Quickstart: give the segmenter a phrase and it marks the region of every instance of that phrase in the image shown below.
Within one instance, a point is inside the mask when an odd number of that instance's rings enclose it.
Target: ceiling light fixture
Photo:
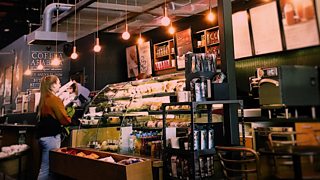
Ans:
[[[175,29],[172,25],[172,21],[168,30],[171,35],[173,35],[174,34],[176,30]]]
[[[96,5],[97,3],[96,8],[96,34],[95,45],[93,49],[95,53],[96,52],[97,53],[101,51],[101,47],[99,41],[99,34],[98,30],[99,32],[99,26],[98,28],[99,23],[97,22],[99,22],[98,7],[98,0],[97,0]]]
[[[137,42],[140,46],[144,41],[144,39],[143,39],[140,31],[139,36],[139,38],[138,38]]]
[[[165,26],[171,25],[170,24],[171,20],[170,19],[168,16],[167,11],[167,7],[166,0],[165,0],[164,9],[164,16],[161,20],[161,24]]]
[[[77,6],[77,1],[75,0],[75,2],[74,9],[75,7],[74,16],[74,29],[73,36],[74,42],[73,47],[73,51],[71,55],[71,59],[75,60],[76,58],[77,60],[78,56],[76,49],[76,30],[77,26],[76,28],[77,24],[77,8],[76,4]]]
[[[31,46],[30,48],[31,44],[28,44],[28,57],[27,58],[28,66],[25,72],[24,73],[25,76],[31,76],[32,75],[32,71],[30,69],[30,64],[29,66],[30,60],[30,56]],[[31,23],[29,23],[29,35],[31,32]]]
[[[61,60],[58,55],[58,44],[57,46],[58,38],[58,31],[59,21],[58,23],[59,17],[59,6],[57,6],[56,11],[57,15],[56,13],[56,34],[55,49],[55,53],[53,59],[51,61],[51,65],[56,66],[60,65],[61,61]],[[58,3],[59,5],[59,0]]]
[[[127,12],[128,6],[127,8],[128,4],[127,6],[127,0],[125,1],[126,5],[126,11],[124,12],[126,12],[125,27],[125,32],[122,33],[122,37],[124,40],[128,40],[130,37],[130,33],[128,31],[127,14],[129,13]]]
[[[213,12],[212,11],[211,0],[209,0],[209,11],[207,15],[207,19],[209,22],[213,22],[215,20],[215,16]]]

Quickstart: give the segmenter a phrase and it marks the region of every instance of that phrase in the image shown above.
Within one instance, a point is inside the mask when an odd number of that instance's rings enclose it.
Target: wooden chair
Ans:
[[[311,139],[307,138],[300,138],[303,137],[307,137],[311,134],[305,133],[301,133],[293,131],[289,131],[291,132],[271,132],[268,136],[270,148],[271,149],[276,146],[294,146],[305,145],[309,143]],[[275,175],[278,179],[289,179],[293,178],[293,169],[292,164],[293,166],[292,156],[273,156],[274,163]],[[304,156],[302,157],[301,158],[301,167],[303,167],[302,171],[303,171],[306,176],[303,177],[306,179],[313,179],[313,174],[315,174],[311,171],[314,169],[309,167],[315,166],[314,165],[314,161],[313,156]],[[297,136],[301,136],[298,139]],[[319,178],[319,175],[315,177]]]
[[[220,146],[216,146],[215,148],[221,164],[223,171],[224,174],[227,179],[260,179],[260,162],[259,157],[256,151],[252,149],[243,147],[232,147]]]

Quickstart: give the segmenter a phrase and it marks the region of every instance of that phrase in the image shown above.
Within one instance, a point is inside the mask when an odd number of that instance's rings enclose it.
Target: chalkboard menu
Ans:
[[[58,76],[61,79],[63,75],[63,52],[58,52],[58,56],[62,62],[58,65],[51,65],[51,61],[53,58],[55,54],[55,52],[51,51],[31,51],[30,54],[29,67],[32,72],[32,77],[31,75],[29,87],[31,89],[39,88],[41,78],[48,75],[54,75]],[[37,69],[37,68],[40,63],[45,67],[41,70]]]

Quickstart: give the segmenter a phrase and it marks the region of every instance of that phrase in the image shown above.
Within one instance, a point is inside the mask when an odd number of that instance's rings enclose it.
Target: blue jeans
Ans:
[[[61,142],[61,138],[59,133],[58,135],[54,136],[44,137],[40,138],[39,141],[40,147],[42,151],[42,158],[40,170],[38,177],[38,180],[48,180],[50,179],[49,170],[49,152],[50,150],[60,148]]]

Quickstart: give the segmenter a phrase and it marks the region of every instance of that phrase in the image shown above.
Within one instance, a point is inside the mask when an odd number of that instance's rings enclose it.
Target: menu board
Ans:
[[[177,51],[178,51],[177,54],[179,56],[181,56],[187,53],[188,52],[192,52],[192,45],[191,32],[191,28],[189,28],[182,31],[176,33],[176,37]]]
[[[313,0],[280,0],[280,4],[282,16],[282,19],[286,45],[287,49],[295,49],[310,46],[319,45],[319,35],[316,16],[315,8]]]
[[[185,68],[185,57],[184,55],[189,52],[192,52],[193,48],[192,47],[191,30],[191,28],[189,28],[182,31],[176,33],[176,37],[177,55],[177,68],[180,69]]]
[[[60,64],[56,66],[51,65],[51,61],[53,58],[55,54],[55,52],[49,51],[31,51],[30,58],[29,67],[32,72],[32,75],[30,79],[30,86],[29,84],[30,89],[35,89],[40,87],[40,81],[42,77],[49,75],[55,75],[59,77],[61,80],[63,73],[62,74],[63,57],[63,52],[58,52],[58,57],[62,60]],[[38,70],[37,68],[40,63],[44,66],[43,70]]]
[[[252,51],[250,35],[247,11],[239,11],[241,12],[234,13],[232,16],[233,35],[234,41],[234,57],[236,58],[240,58],[245,57],[252,56]]]
[[[151,53],[151,48],[150,41],[146,41],[148,42],[143,42],[142,44],[138,45],[139,62],[140,66],[139,67],[140,73],[145,73],[147,75],[151,75],[152,73]]]
[[[255,53],[256,55],[268,53],[275,52],[283,50],[278,16],[277,6],[276,1],[270,3],[253,8],[249,10],[251,19],[252,31],[253,35],[254,47]]]

